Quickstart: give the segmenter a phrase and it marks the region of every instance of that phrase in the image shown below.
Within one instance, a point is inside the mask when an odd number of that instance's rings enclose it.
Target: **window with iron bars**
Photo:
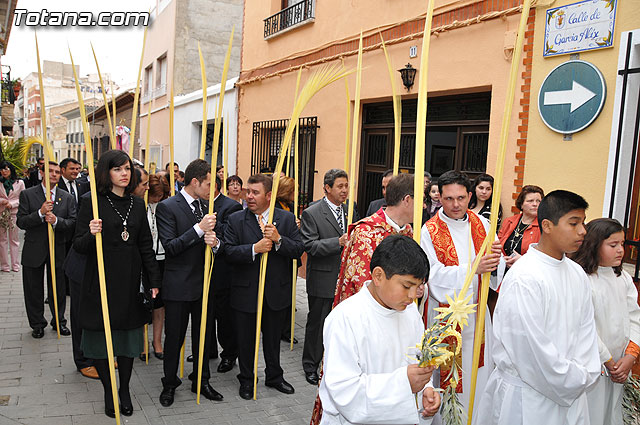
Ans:
[[[289,120],[285,119],[253,122],[252,148],[251,153],[251,174],[261,173],[270,174],[274,172],[280,149]],[[313,199],[315,164],[316,136],[318,127],[316,117],[305,117],[299,119],[298,132],[298,173],[299,209],[300,213]],[[286,175],[294,177],[294,154],[295,134],[291,144],[289,156],[285,161],[283,170]]]

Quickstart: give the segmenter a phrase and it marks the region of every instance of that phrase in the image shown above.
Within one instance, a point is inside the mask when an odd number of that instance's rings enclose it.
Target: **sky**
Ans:
[[[37,67],[34,34],[37,29],[41,60],[47,60],[70,63],[69,52],[70,47],[76,65],[80,65],[80,77],[97,71],[89,42],[93,43],[102,74],[110,74],[116,83],[120,85],[136,82],[142,46],[144,27],[100,27],[96,26],[84,28],[74,27],[51,27],[16,25],[14,20],[11,31],[6,55],[1,58],[4,73],[7,69],[3,65],[11,66],[11,79],[23,78],[31,72],[37,72]],[[49,13],[70,11],[81,12],[92,12],[96,19],[99,12],[147,12],[156,5],[156,0],[111,0],[107,2],[79,0],[18,0],[17,9],[25,9],[29,12],[38,12],[45,8]]]

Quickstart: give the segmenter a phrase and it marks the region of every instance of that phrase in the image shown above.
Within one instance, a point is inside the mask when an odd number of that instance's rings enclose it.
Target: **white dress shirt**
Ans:
[[[55,197],[57,192],[57,188],[58,187],[54,186],[51,188],[51,196],[48,195],[47,192],[44,182],[41,186],[43,190],[45,197],[46,200],[53,200],[55,205]],[[40,209],[38,209],[38,214],[44,223],[45,221],[45,215],[42,214]],[[52,224],[53,228],[55,228],[58,220],[56,216],[56,221]]]

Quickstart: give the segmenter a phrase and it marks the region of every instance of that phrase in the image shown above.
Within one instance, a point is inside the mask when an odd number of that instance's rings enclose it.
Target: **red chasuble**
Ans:
[[[431,238],[438,261],[445,266],[458,266],[459,262],[457,252],[447,224],[441,219],[439,214],[437,214],[429,220],[425,224]],[[475,254],[477,255],[486,237],[486,232],[483,224],[480,218],[469,209],[467,212],[471,229],[471,237],[473,242]],[[448,362],[440,367],[440,387],[444,389],[449,386],[449,380],[447,378],[451,370],[452,363]],[[458,383],[455,391],[459,393],[463,392],[462,381],[462,353],[460,352],[455,358],[458,368]],[[484,366],[484,335],[483,333],[479,363],[479,367]],[[455,342],[455,337],[448,337],[443,341],[451,343]],[[478,293],[480,293],[482,278],[478,275]],[[440,303],[440,307],[448,307],[448,304]],[[425,323],[425,328],[432,324]]]

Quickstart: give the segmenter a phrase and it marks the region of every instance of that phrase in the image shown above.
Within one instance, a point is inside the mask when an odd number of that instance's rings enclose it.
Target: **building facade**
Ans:
[[[402,118],[400,168],[402,172],[412,172],[415,164],[415,144],[417,97],[421,49],[426,9],[424,1],[406,0],[401,4],[360,0],[345,2],[339,0],[287,2],[273,1],[248,3],[244,10],[242,69],[239,81],[238,162],[241,177],[274,167],[281,137],[292,109],[298,68],[302,66],[302,83],[323,64],[343,65],[348,69],[356,69],[359,34],[362,28],[364,49],[361,94],[361,113],[357,123],[357,169],[351,173],[351,182],[357,185],[357,203],[363,213],[370,201],[380,197],[381,173],[392,167],[394,131],[391,87],[380,37],[384,38],[395,71],[408,64],[417,69],[416,84],[405,89],[399,72],[393,72],[402,98]],[[439,0],[435,5],[428,74],[428,101],[425,169],[436,177],[450,169],[462,170],[474,177],[483,172],[494,173],[512,55],[520,13],[520,2],[508,0],[491,1],[481,0],[469,1]],[[348,108],[353,113],[354,103],[346,99],[345,84],[341,81],[329,86],[315,96],[302,114],[300,144],[302,197],[308,201],[323,196],[321,176],[329,169],[344,166]],[[519,190],[522,180],[517,174],[522,105],[520,101],[528,95],[526,65],[524,60],[520,67],[518,88],[510,127],[502,203],[510,208],[513,193]],[[352,97],[355,91],[355,74],[347,78]]]
[[[158,0],[152,14],[152,23],[149,27],[143,61],[139,122],[135,136],[135,143],[141,148],[141,158],[145,155],[147,132],[149,127],[150,150],[154,158],[159,158],[161,163],[169,162],[169,98],[172,80],[174,85],[174,95],[192,98],[192,94],[199,92],[201,101],[202,86],[198,46],[199,42],[205,62],[208,86],[219,86],[229,37],[234,26],[235,30],[228,79],[236,78],[240,69],[240,59],[242,15],[244,2],[240,0],[212,1],[195,0]],[[196,158],[199,151],[199,137],[195,146],[187,145],[193,140],[181,133],[175,133],[175,144],[176,152],[197,152],[194,156],[185,159],[185,167],[187,161]],[[215,115],[215,109],[209,109],[206,126],[212,127]],[[202,126],[202,110],[200,107],[199,120],[195,123],[189,118],[189,125]],[[150,126],[147,119],[150,112]]]
[[[566,18],[568,26],[575,11],[574,1],[555,1],[550,7],[539,7],[535,12],[535,29],[532,48],[529,53],[532,65],[531,80],[531,101],[529,113],[528,134],[524,151],[526,152],[523,174],[525,184],[537,183],[547,191],[560,188],[572,190],[583,195],[590,205],[587,215],[589,219],[603,216],[617,218],[628,230],[628,241],[640,239],[640,167],[638,149],[640,110],[640,9],[636,2],[616,1],[589,2],[590,11],[588,18],[595,17],[594,13],[610,13],[614,20],[610,34],[604,32],[599,36],[610,42],[608,47],[565,54],[548,55],[545,34]],[[546,77],[557,67],[575,60],[587,62],[600,71],[605,85],[602,109],[590,125],[578,132],[565,136],[550,129],[542,120],[540,101],[541,90]],[[585,108],[589,109],[597,99],[593,97],[569,114],[570,118]],[[565,113],[573,109],[568,103],[562,106]],[[637,249],[630,246],[631,255],[636,258]],[[598,27],[586,21],[583,27]],[[572,88],[569,80],[566,89]]]

